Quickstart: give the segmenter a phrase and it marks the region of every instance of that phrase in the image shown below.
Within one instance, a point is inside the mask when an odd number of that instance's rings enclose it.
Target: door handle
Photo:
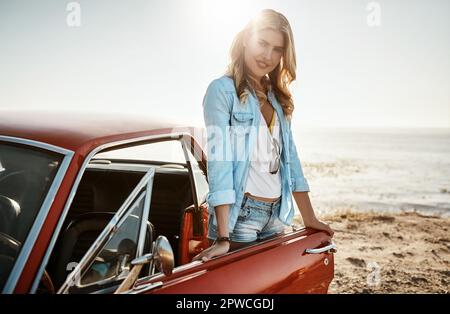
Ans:
[[[337,251],[337,246],[333,243],[331,243],[326,246],[319,248],[309,248],[305,250],[305,253],[310,254],[318,254],[326,252],[329,253],[336,253]]]

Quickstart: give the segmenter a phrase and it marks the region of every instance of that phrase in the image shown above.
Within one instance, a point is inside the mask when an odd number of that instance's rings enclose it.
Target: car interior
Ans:
[[[25,146],[21,144],[0,142],[0,288],[5,284],[12,270],[24,243],[39,212],[40,206],[44,200],[63,157],[59,154],[54,153],[38,148]]]
[[[150,252],[152,242],[160,235],[166,236],[172,247],[174,255],[175,267],[180,265],[178,256],[179,250],[180,230],[184,211],[194,203],[189,172],[186,164],[165,164],[157,161],[151,162],[147,161],[140,163],[118,160],[97,160],[93,159],[88,166],[81,180],[57,240],[48,264],[45,270],[51,279],[56,290],[63,284],[71,270],[67,265],[72,262],[78,263],[90,247],[151,166],[155,168],[155,173],[151,197],[145,252]],[[127,245],[121,245],[126,249]]]

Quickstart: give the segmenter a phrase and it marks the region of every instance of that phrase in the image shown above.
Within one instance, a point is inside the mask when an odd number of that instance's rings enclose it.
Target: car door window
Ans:
[[[135,202],[130,212],[121,223],[117,225],[117,231],[105,245],[95,258],[92,264],[81,278],[80,286],[82,287],[107,281],[120,280],[126,277],[130,269],[131,260],[136,257],[137,247],[139,239],[139,228],[142,217],[145,197],[145,193],[141,193],[139,197]]]
[[[95,156],[95,159],[117,159],[140,160],[152,161],[168,163],[178,163],[185,164],[185,158],[179,140],[166,140],[128,147],[100,153]]]
[[[147,224],[155,169],[151,168],[141,180],[85,255],[69,276],[58,292],[63,293],[87,293],[114,290],[128,274],[132,260],[146,251],[150,251],[152,248],[143,248],[146,241]]]

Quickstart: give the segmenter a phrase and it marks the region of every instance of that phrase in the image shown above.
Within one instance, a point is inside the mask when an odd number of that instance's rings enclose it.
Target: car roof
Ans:
[[[78,111],[14,109],[0,109],[0,135],[4,135],[37,141],[74,151],[81,150],[86,150],[86,152],[95,147],[109,142],[113,142],[145,136],[178,132],[188,132],[198,140],[195,134],[201,127],[189,125],[186,121],[159,116],[154,114],[136,113],[131,113],[88,111]]]

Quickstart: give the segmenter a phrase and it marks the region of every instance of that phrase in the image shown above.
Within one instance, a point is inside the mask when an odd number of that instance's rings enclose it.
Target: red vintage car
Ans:
[[[206,156],[202,149],[203,129],[152,117],[117,114],[2,110],[0,114],[0,290],[4,293],[197,293],[326,293],[334,274],[334,259],[335,246],[326,232],[292,226],[281,235],[228,253],[205,262],[190,260],[208,246],[207,231],[208,214],[205,198],[208,191]]]

